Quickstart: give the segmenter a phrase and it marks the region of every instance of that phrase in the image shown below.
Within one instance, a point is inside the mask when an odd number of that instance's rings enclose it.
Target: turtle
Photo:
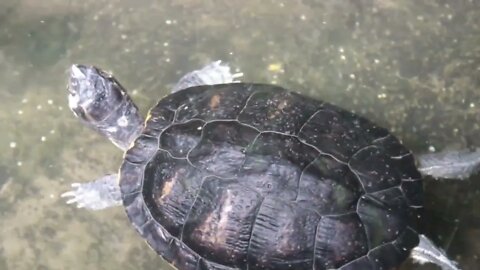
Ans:
[[[83,123],[108,139],[125,153],[118,173],[108,174],[93,181],[72,184],[72,189],[60,195],[79,208],[98,210],[122,205],[133,227],[155,252],[175,268],[181,270],[285,269],[308,270],[394,269],[410,256],[419,262],[432,262],[445,269],[458,269],[455,262],[447,258],[445,252],[420,231],[424,203],[423,180],[427,174],[434,178],[465,178],[474,173],[479,163],[480,152],[451,151],[414,156],[392,133],[360,115],[326,102],[275,85],[240,82],[241,73],[232,73],[229,65],[215,61],[182,77],[172,88],[171,92],[150,109],[147,117],[143,118],[127,91],[112,74],[92,65],[75,64],[71,66],[67,89],[70,109]]]

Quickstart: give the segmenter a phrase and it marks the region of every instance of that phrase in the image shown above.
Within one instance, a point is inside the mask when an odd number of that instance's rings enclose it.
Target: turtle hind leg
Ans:
[[[218,60],[207,65],[202,68],[188,73],[183,76],[172,89],[172,93],[191,87],[203,85],[210,85],[231,83],[238,82],[236,79],[243,76],[243,73],[231,73],[231,69],[227,64],[222,64],[220,60]]]
[[[480,170],[480,149],[475,151],[464,150],[456,151],[446,151],[435,153],[421,155],[417,157],[419,171],[424,175],[428,175],[438,179],[466,179]]]
[[[421,264],[426,263],[431,263],[435,264],[439,266],[444,270],[459,270],[456,263],[448,258],[443,250],[435,245],[432,241],[425,236],[422,233],[419,237],[420,241],[417,247],[413,249],[410,255],[414,261]]]
[[[118,174],[110,174],[102,177],[94,181],[83,183],[72,183],[73,190],[61,194],[61,197],[68,198],[67,204],[76,204],[78,208],[86,208],[92,210],[99,210],[115,206],[118,206],[122,204],[120,188],[118,184]]]

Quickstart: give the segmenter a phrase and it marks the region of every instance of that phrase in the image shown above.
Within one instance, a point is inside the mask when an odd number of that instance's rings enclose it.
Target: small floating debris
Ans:
[[[377,98],[380,99],[384,99],[388,96],[387,95],[386,93],[381,93],[377,95]]]
[[[267,69],[269,70],[267,71],[274,72],[281,72],[285,71],[283,69],[283,65],[280,63],[272,63],[270,64],[269,64]]]

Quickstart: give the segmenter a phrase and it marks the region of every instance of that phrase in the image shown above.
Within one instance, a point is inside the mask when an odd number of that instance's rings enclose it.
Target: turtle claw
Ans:
[[[63,193],[59,196],[67,199],[66,204],[76,204],[76,208],[85,208],[93,210],[98,210],[113,206],[120,205],[121,201],[120,189],[116,181],[117,175],[107,175],[93,182],[81,183],[75,183],[71,184],[72,190]]]
[[[83,208],[86,206],[83,204],[79,204],[81,203],[77,204],[77,208],[80,208],[78,209]]]
[[[83,208],[86,206],[82,203],[80,203],[78,198],[72,198],[68,200],[67,199],[66,204],[72,204],[77,203],[76,207],[79,208]],[[65,192],[67,193],[62,194],[61,198],[62,197],[72,196],[72,197],[76,195],[69,194],[65,194],[68,193],[72,193],[70,192]]]
[[[75,203],[78,199],[76,193],[76,191],[69,191],[61,194],[60,197],[64,198],[68,198],[69,199],[65,202],[68,204],[70,204]],[[80,184],[79,183],[75,183],[71,185],[71,186],[75,188],[80,186]]]
[[[79,183],[73,183],[72,182],[71,187],[75,189],[75,190],[68,191],[61,194],[60,197],[69,199],[65,202],[68,204],[72,204],[80,201],[82,197],[81,192],[81,184]]]
[[[73,198],[66,201],[67,204],[71,204],[77,202],[77,199],[75,198]],[[61,194],[63,195],[60,197],[65,197],[67,196],[62,196],[65,194]],[[73,196],[75,195],[71,195],[69,196]]]
[[[94,190],[89,189],[85,187],[80,183],[74,183],[70,186],[75,189],[74,190],[68,191],[61,194],[60,197],[65,198],[67,198],[66,204],[75,204],[76,202],[76,207],[79,208],[83,208],[86,206],[86,202],[91,201],[95,197]],[[88,183],[87,183],[83,185],[88,185]]]

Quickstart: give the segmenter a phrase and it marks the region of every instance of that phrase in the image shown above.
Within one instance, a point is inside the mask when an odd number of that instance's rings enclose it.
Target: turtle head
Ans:
[[[67,88],[69,93],[68,98],[70,108],[77,117],[81,119],[83,123],[95,130],[99,133],[106,137],[122,150],[126,150],[138,135],[142,132],[143,126],[143,119],[140,115],[136,106],[125,90],[112,75],[96,67],[76,64],[71,66],[69,79]]]
[[[76,116],[88,122],[98,122],[107,118],[119,105],[122,101],[126,92],[120,84],[115,79],[112,75],[96,67],[83,65],[73,64],[70,69],[70,75],[67,89],[69,93],[68,99],[70,108]]]

